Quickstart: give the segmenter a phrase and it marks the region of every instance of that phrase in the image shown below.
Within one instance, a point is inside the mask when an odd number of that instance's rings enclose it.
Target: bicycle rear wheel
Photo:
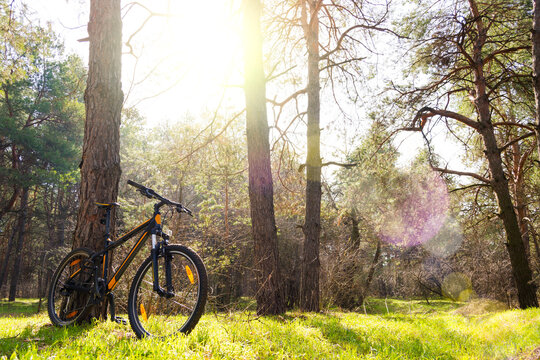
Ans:
[[[52,323],[57,326],[66,326],[76,322],[86,314],[90,300],[88,289],[92,286],[93,282],[92,266],[88,261],[92,254],[91,250],[83,248],[79,248],[72,251],[63,259],[53,275],[48,295],[48,314]]]
[[[171,277],[174,296],[168,297],[159,295],[153,288],[153,269],[151,256],[147,258],[140,267],[131,285],[128,303],[128,312],[131,326],[139,338],[147,336],[163,337],[178,333],[189,333],[195,326],[203,313],[207,295],[207,274],[203,263],[199,256],[189,248],[178,245],[168,245],[165,251],[171,258]],[[165,256],[161,255],[158,258],[158,276],[160,286],[166,291]]]

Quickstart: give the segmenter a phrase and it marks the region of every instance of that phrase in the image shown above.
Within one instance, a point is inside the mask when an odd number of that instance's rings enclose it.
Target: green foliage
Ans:
[[[11,184],[26,186],[59,180],[58,176],[74,171],[80,160],[80,146],[82,139],[84,108],[82,96],[85,76],[85,70],[81,60],[75,55],[64,57],[62,46],[50,28],[44,28],[29,22],[24,8],[18,11],[3,0],[0,4],[0,29],[2,41],[2,51],[0,55],[0,128],[0,162],[0,177]]]

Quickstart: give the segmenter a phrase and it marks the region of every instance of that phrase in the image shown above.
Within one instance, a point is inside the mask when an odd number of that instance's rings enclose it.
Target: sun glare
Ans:
[[[135,84],[139,84],[132,99],[135,103],[141,98],[155,94],[160,94],[141,106],[156,108],[145,113],[152,113],[154,117],[166,117],[166,113],[193,112],[214,104],[225,86],[238,83],[241,72],[241,60],[242,51],[240,18],[237,9],[230,2],[216,1],[181,1],[163,0],[152,3],[152,10],[168,16],[156,16],[149,21],[138,40],[138,46],[133,50],[141,54],[138,60],[130,60],[137,63]],[[138,17],[131,18],[138,23],[126,23],[127,15],[124,19],[124,38],[129,37],[129,29],[136,29],[147,15],[142,11]],[[151,79],[146,74],[153,72]]]
[[[166,23],[164,37],[164,51],[176,47],[179,55],[190,65],[197,77],[204,78],[203,83],[219,83],[226,79],[234,69],[234,60],[240,52],[240,33],[234,20],[234,16],[231,8],[226,6],[226,2],[220,1],[214,1],[210,4],[205,1],[172,1],[170,12],[172,16]]]

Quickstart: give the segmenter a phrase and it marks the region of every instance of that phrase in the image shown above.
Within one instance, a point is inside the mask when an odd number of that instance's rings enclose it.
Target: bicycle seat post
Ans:
[[[105,235],[105,247],[108,243],[108,242],[110,235],[110,223],[111,211],[111,207],[107,207],[106,209],[105,228],[106,226]]]
[[[104,249],[108,246],[111,241],[110,236],[110,232],[111,212],[112,206],[108,206],[107,208],[106,206],[105,224],[104,247]],[[108,278],[108,250],[103,256],[102,263],[103,261],[102,275],[103,283],[106,283]]]

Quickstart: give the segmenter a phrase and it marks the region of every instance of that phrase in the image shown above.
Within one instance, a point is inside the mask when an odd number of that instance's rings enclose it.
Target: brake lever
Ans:
[[[191,211],[192,210],[190,210],[185,207],[181,205],[179,206],[177,206],[176,209],[178,213],[182,213],[183,212],[187,214],[192,217],[193,217],[193,215]]]
[[[150,193],[149,189],[142,189],[138,190],[142,195],[148,198],[153,198],[152,194]]]

